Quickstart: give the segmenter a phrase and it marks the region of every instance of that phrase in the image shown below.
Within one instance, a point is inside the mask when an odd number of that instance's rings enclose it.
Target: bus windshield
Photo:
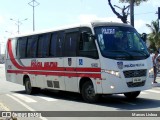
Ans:
[[[129,60],[136,60],[145,59],[149,57],[149,53],[145,44],[142,39],[141,39],[139,35],[134,28],[128,27],[116,26],[118,27],[101,26],[99,27],[95,27],[95,35],[98,42],[101,53],[104,57],[113,59],[124,60],[122,59]]]

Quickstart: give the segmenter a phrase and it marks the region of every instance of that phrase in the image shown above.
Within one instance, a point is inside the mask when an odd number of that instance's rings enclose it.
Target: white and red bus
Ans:
[[[135,29],[131,26],[126,24],[119,23],[95,21],[87,24],[82,24],[60,28],[53,30],[36,33],[21,35],[9,38],[7,43],[5,67],[6,67],[6,80],[12,82],[17,83],[25,86],[26,93],[31,94],[36,92],[41,89],[50,89],[64,91],[69,91],[74,92],[81,93],[84,100],[88,102],[96,102],[101,94],[116,94],[123,93],[126,97],[131,98],[135,98],[139,95],[142,90],[150,89],[152,87],[153,75],[153,67],[150,55],[147,50],[146,46]]]

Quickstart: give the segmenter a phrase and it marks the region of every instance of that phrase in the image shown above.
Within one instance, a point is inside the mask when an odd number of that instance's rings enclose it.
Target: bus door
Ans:
[[[77,52],[77,44],[78,40],[79,36],[78,38],[79,34],[78,31],[74,31],[72,32],[66,32],[65,39],[64,48],[63,52],[64,58],[63,57],[64,61],[65,75],[65,80],[66,90],[69,91],[78,92],[78,81],[76,69],[77,65],[77,56],[76,58]]]

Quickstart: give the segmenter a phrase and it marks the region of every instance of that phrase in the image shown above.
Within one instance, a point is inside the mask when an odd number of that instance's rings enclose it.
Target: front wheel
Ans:
[[[142,91],[135,91],[137,92],[132,92],[124,93],[125,96],[129,99],[133,99],[137,98],[137,97],[140,93]]]
[[[25,84],[25,90],[27,94],[34,94],[39,92],[40,90],[40,88],[33,87],[32,88],[31,83],[29,79],[30,78],[26,78],[25,82],[24,86]]]
[[[92,103],[97,102],[99,98],[100,95],[95,94],[95,91],[93,85],[91,81],[88,81],[83,84],[81,92],[82,94],[83,99],[87,102]]]

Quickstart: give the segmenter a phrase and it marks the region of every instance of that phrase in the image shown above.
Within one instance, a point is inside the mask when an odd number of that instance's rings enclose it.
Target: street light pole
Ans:
[[[160,7],[158,7],[158,27],[160,31],[159,19],[160,21]]]
[[[32,8],[33,6],[33,31],[35,31],[35,7],[41,4],[39,3],[35,0],[32,0],[32,1],[28,3]]]
[[[19,27],[22,23],[22,21],[29,20],[27,18],[23,20],[18,20],[20,19],[16,20],[15,20],[11,18],[10,20],[17,22],[15,24],[17,25],[18,29],[17,33],[19,34],[20,30],[19,31]]]
[[[14,33],[7,31],[4,32],[11,34],[9,35],[11,35]]]

